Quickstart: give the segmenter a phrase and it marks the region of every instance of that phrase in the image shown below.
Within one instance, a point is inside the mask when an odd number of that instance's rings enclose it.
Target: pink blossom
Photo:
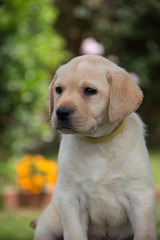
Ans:
[[[99,43],[93,38],[87,38],[83,40],[81,44],[80,49],[81,54],[85,55],[88,54],[103,55],[104,53],[104,49],[103,45]]]
[[[140,84],[140,80],[138,76],[138,75],[132,72],[130,74],[132,78],[138,86],[139,82]]]

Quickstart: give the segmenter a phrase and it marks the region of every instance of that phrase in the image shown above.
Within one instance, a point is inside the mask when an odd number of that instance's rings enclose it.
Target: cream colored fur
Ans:
[[[134,240],[156,240],[156,222],[155,199],[148,154],[145,144],[144,137],[143,123],[136,113],[132,113],[138,108],[142,100],[142,93],[139,88],[133,81],[128,73],[103,57],[95,56],[83,56],[74,59],[67,64],[59,68],[53,81],[50,86],[48,96],[48,106],[50,113],[51,123],[53,127],[62,133],[58,161],[59,161],[58,178],[51,202],[48,207],[44,210],[38,221],[35,232],[35,240],[56,240],[60,237],[64,236],[64,240],[81,240],[102,239],[100,238],[122,240],[134,236]],[[116,128],[124,117],[127,118],[126,125],[120,134],[108,141],[101,143],[93,143],[82,140],[79,136],[101,137],[110,133]],[[58,122],[56,112],[59,107],[68,107],[74,110],[70,120],[69,128],[63,128],[63,124]],[[96,89],[97,93],[89,96],[85,95],[84,91],[87,87]],[[63,90],[61,94],[56,93],[56,87],[62,87]]]

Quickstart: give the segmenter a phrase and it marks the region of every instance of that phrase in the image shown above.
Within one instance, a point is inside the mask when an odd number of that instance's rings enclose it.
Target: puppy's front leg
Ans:
[[[128,199],[128,208],[127,212],[131,223],[134,235],[134,240],[155,240],[157,239],[156,228],[156,215],[155,200],[154,193],[151,189],[147,192],[142,192],[137,194],[137,192],[134,196],[129,196]]]
[[[87,240],[88,221],[88,217],[87,212],[84,206],[80,201],[80,199],[76,198],[76,199],[68,201],[64,201],[66,202],[60,207],[60,213],[63,227],[64,235],[64,240]]]
[[[32,221],[34,224],[35,229],[34,240],[58,240],[62,239],[63,233],[63,231],[60,216],[55,206],[53,200],[44,210],[43,212],[37,221]]]

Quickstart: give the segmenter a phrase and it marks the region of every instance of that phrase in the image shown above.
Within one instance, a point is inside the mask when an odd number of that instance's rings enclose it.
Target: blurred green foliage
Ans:
[[[160,88],[160,59],[159,55],[160,49],[160,2],[156,0],[79,0],[75,1],[55,0],[54,4],[49,0],[29,0],[25,1],[13,0],[0,0],[0,118],[1,160],[4,159],[6,154],[17,153],[22,153],[23,150],[30,150],[36,147],[37,139],[45,142],[53,140],[53,135],[50,127],[46,123],[47,113],[45,113],[47,88],[55,70],[61,63],[66,61],[69,57],[65,49],[70,50],[75,56],[80,54],[80,45],[83,39],[91,36],[104,45],[106,57],[111,56],[117,56],[119,60],[119,64],[131,72],[135,72],[140,78],[140,84],[142,87],[145,95],[143,106],[140,110],[141,115],[149,127],[149,146],[159,146],[160,136],[160,114],[159,110],[160,106],[160,100],[159,96]]]
[[[144,0],[140,1],[136,0],[79,0],[75,1],[55,0],[61,14],[59,16],[57,23],[57,29],[68,41],[68,47],[77,54],[79,54],[79,48],[82,40],[88,36],[93,36],[97,41],[102,43],[105,49],[105,56],[114,55],[118,56],[120,65],[124,67],[129,71],[133,71],[139,75],[141,79],[141,85],[149,88],[152,78],[155,82],[158,78],[157,73],[160,74],[160,60],[159,56],[160,44],[160,33],[159,29],[160,25],[160,2],[155,0]],[[160,85],[158,81],[158,86],[160,91]],[[69,11],[71,14],[67,15]],[[74,46],[72,43],[74,40]]]
[[[57,11],[53,4],[48,0],[29,0],[25,1],[13,0],[0,0],[0,106],[0,123],[1,155],[5,157],[6,153],[20,153],[25,149],[32,149],[35,145],[35,139],[39,139],[45,141],[49,141],[54,137],[49,127],[45,122],[47,120],[43,110],[46,109],[46,95],[49,81],[53,76],[53,72],[56,68],[64,59],[66,55],[64,50],[65,42],[56,32],[53,27],[53,23],[57,17]]]
[[[144,99],[143,106],[140,110],[141,115],[149,127],[149,146],[159,147],[160,135],[160,100],[159,96],[160,88],[160,12],[160,2],[156,0],[86,0],[69,1],[61,0],[54,0],[58,8],[59,8],[60,14],[56,23],[56,28],[61,35],[67,40],[67,47],[76,55],[80,55],[80,45],[83,39],[90,37],[95,38],[98,42],[102,43],[105,49],[105,56],[107,57],[116,56],[119,65],[125,68],[127,71],[136,73],[140,79],[140,84],[143,89],[145,98]]]

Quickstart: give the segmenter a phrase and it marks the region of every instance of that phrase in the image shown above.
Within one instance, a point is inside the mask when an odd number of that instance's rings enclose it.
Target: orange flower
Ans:
[[[50,189],[55,185],[57,177],[58,166],[57,162],[53,161],[46,160],[42,155],[25,155],[16,165],[17,178],[17,182],[20,188],[30,193],[39,193],[45,190],[46,189]]]

